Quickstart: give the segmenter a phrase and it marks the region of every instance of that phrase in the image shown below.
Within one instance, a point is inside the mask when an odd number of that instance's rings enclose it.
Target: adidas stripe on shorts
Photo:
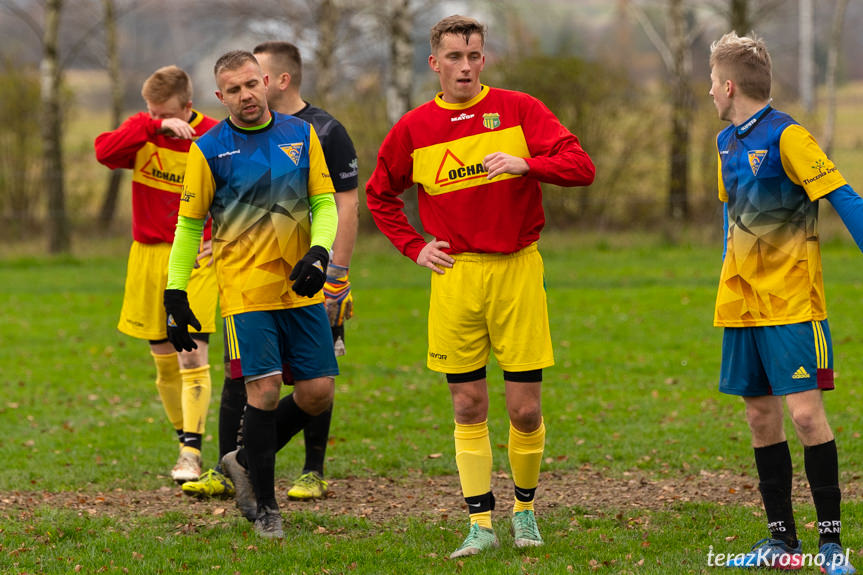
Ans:
[[[785,395],[792,393],[816,389],[829,390],[834,388],[832,343],[828,324],[826,320],[775,326],[724,328],[719,390],[724,393],[743,396]]]

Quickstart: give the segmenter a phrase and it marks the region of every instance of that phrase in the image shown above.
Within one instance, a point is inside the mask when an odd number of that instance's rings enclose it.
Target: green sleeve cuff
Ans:
[[[328,251],[332,248],[336,235],[338,224],[338,213],[333,193],[325,193],[315,195],[310,197],[310,203],[312,216],[310,244],[322,246]]]
[[[206,219],[196,219],[180,215],[178,220],[168,266],[168,272],[167,289],[187,290],[189,279],[195,264]]]

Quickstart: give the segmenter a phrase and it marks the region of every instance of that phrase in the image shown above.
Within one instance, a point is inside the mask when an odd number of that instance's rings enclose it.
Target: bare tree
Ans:
[[[679,220],[686,218],[689,212],[689,151],[690,127],[694,112],[691,78],[691,56],[690,43],[687,37],[688,28],[683,4],[683,0],[670,0],[668,16],[668,33],[669,45],[672,58],[671,77],[672,106],[670,171],[668,212],[672,219]]]
[[[740,35],[748,34],[752,29],[752,23],[750,19],[749,8],[749,0],[730,0],[729,23],[731,30],[735,31]]]
[[[320,0],[317,12],[318,34],[318,41],[315,48],[315,91],[320,104],[325,107],[332,101],[332,95],[336,81],[335,56],[338,39],[338,30],[340,19],[340,11],[334,0]]]
[[[699,31],[693,29],[689,22],[691,15],[683,0],[670,0],[668,4],[667,19],[667,42],[658,32],[642,9],[634,3],[629,4],[631,11],[661,56],[670,75],[671,91],[671,118],[668,214],[672,219],[679,220],[683,219],[689,214],[689,128],[694,113],[691,80],[691,46]]]
[[[108,74],[111,93],[111,128],[115,129],[120,125],[123,105],[123,88],[120,73],[120,62],[117,41],[116,26],[117,22],[115,0],[103,0]],[[99,228],[105,231],[109,228],[114,218],[123,172],[122,170],[110,170],[108,180],[99,215]]]
[[[387,117],[390,124],[394,124],[403,115],[412,108],[411,91],[414,76],[413,69],[413,45],[411,35],[413,24],[413,17],[410,5],[410,0],[389,0],[388,21],[390,56],[390,79],[386,91]]]
[[[826,92],[827,106],[824,131],[821,141],[821,145],[828,155],[832,152],[834,135],[836,112],[836,78],[838,63],[839,50],[841,43],[841,36],[846,9],[848,5],[848,0],[837,0],[833,16],[828,52],[826,76]]]
[[[64,253],[71,250],[71,237],[65,200],[63,152],[63,129],[61,99],[62,69],[58,56],[58,44],[60,21],[64,0],[48,0],[45,9],[45,21],[43,37],[43,53],[40,69],[41,85],[43,154],[45,163],[43,172],[44,182],[48,197],[49,253]]]
[[[800,99],[806,111],[810,113],[814,110],[814,87],[815,83],[814,72],[814,6],[812,0],[799,0],[799,73],[798,78]]]

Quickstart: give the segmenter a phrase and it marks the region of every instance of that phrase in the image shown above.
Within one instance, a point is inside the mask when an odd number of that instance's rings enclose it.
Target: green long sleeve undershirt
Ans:
[[[179,216],[174,239],[168,265],[168,272],[167,289],[175,289],[186,290],[195,262],[198,253],[204,226],[206,220]]]
[[[194,267],[206,219],[197,219],[179,215],[168,266],[168,274],[167,289],[175,289],[186,290],[190,276]],[[337,229],[338,219],[338,214],[333,194],[329,193],[315,195],[310,198],[310,204],[312,217],[310,245],[320,245],[329,251],[334,241]]]
[[[312,217],[310,245],[319,245],[330,251],[336,236],[338,222],[338,213],[333,193],[324,193],[310,197],[310,204]]]

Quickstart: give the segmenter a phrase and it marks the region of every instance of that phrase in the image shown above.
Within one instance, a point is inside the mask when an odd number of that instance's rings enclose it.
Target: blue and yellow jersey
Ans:
[[[210,213],[213,220],[213,246],[220,288],[220,304],[223,317],[241,312],[294,308],[323,302],[322,291],[310,298],[298,296],[292,289],[288,278],[294,265],[309,250],[311,225],[309,197],[334,191],[320,143],[311,125],[297,118],[273,112],[273,120],[262,128],[242,130],[225,119],[192,144],[189,154],[179,215],[202,220]]]
[[[826,319],[826,312],[817,224],[818,213],[817,200],[846,183],[842,176],[809,133],[789,116],[768,106],[740,127],[730,126],[718,135],[719,169],[719,199],[727,203],[728,223],[726,249],[717,297],[714,322],[715,326],[736,327],[779,325]]]

